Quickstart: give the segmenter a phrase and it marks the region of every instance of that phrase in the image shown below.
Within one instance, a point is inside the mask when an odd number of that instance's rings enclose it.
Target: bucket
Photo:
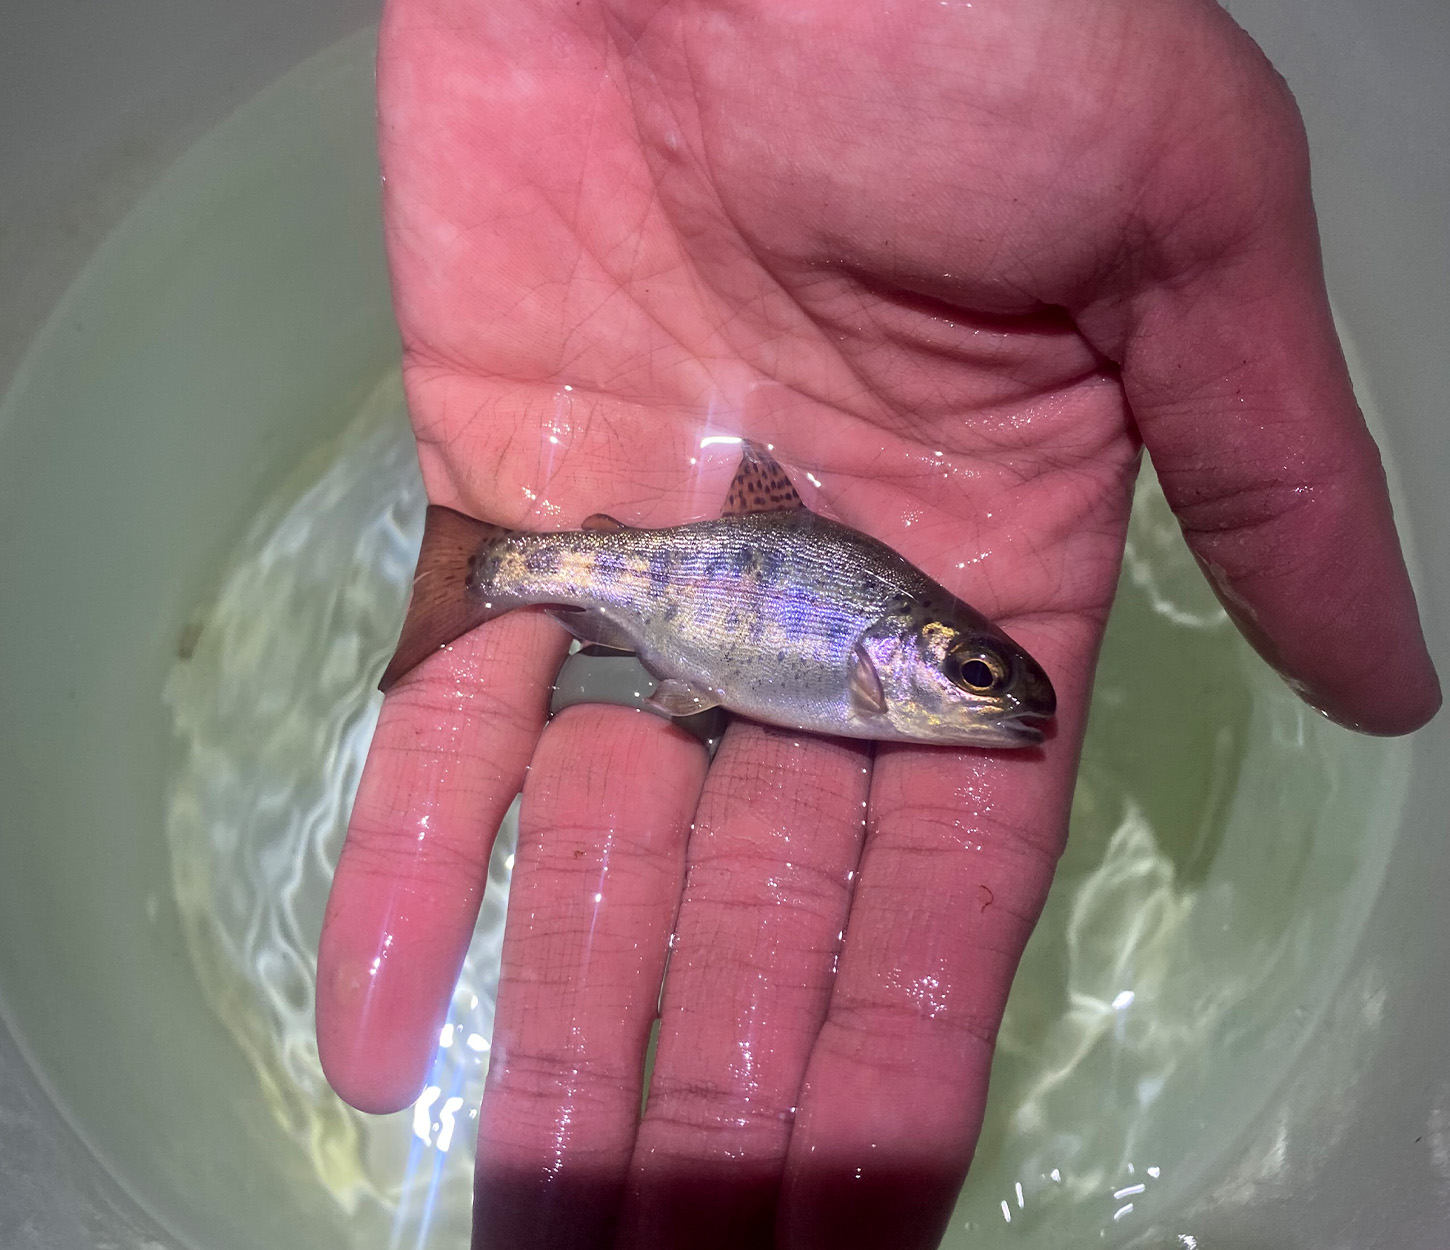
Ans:
[[[369,437],[397,451],[396,351],[377,217],[369,8],[355,3],[173,9],[151,0],[76,13],[21,0],[0,53],[0,169],[0,638],[0,1017],[0,1245],[253,1247],[441,1244],[468,1190],[455,1145],[474,1131],[467,1099],[442,1089],[393,1126],[437,1192],[425,1203],[377,1182],[387,1131],[277,1091],[304,1069],[248,1044],[246,994],[263,982],[305,1017],[308,996],[274,968],[231,983],[209,960],[196,900],[226,911],[220,875],[199,892],[175,837],[188,760],[177,674],[199,653],[241,565]],[[1450,953],[1447,747],[1444,718],[1404,743],[1324,739],[1347,762],[1334,803],[1290,802],[1277,873],[1303,887],[1287,899],[1274,956],[1294,973],[1219,1013],[1231,1045],[1193,1074],[1174,1067],[1162,1088],[1125,1087],[1113,1097],[1154,1099],[1156,1121],[1126,1119],[1112,1158],[1090,1176],[1102,1195],[1055,1197],[1050,1134],[1024,1125],[1028,1094],[1046,1089],[1030,1011],[1009,1015],[984,1144],[946,1244],[1082,1245],[1176,1247],[1443,1246],[1450,1216]],[[1450,193],[1450,13],[1410,0],[1375,7],[1263,0],[1233,10],[1291,82],[1309,127],[1330,290],[1365,403],[1387,456],[1433,652],[1445,667],[1450,580],[1445,449]],[[1161,875],[1099,902],[1151,902],[1182,943],[1215,888],[1259,863],[1250,814],[1282,800],[1268,766],[1233,770],[1231,792],[1198,796],[1226,833],[1162,860]],[[1130,839],[1117,819],[1078,839],[1013,999],[1029,994],[1095,889],[1126,888],[1106,870]],[[1303,724],[1258,704],[1221,715],[1249,737]],[[457,1055],[485,1055],[487,1011],[473,1005],[448,1038]],[[1177,595],[1154,581],[1151,559],[1132,603]],[[402,587],[407,562],[378,576]],[[402,460],[384,486],[412,480]],[[1049,1117],[1072,1111],[1042,1095]]]

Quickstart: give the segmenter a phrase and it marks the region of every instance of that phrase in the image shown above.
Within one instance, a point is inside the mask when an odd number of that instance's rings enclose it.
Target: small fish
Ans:
[[[584,642],[633,652],[660,683],[648,703],[665,716],[686,716],[717,706],[769,724],[821,734],[927,743],[1019,748],[1038,744],[1055,709],[1055,692],[1041,667],[1005,633],[881,542],[805,509],[785,473],[766,451],[747,443],[721,519],[657,529],[634,528],[599,513],[586,519],[580,531],[537,533],[508,530],[430,505],[411,598],[398,647],[379,684],[384,691],[432,652],[483,622],[520,607],[541,606]]]

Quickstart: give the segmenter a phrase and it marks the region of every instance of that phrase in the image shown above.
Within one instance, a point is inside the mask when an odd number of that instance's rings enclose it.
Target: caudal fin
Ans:
[[[480,624],[508,610],[513,603],[489,602],[467,587],[471,559],[509,531],[498,526],[476,520],[449,508],[431,504],[426,510],[425,527],[410,598],[399,641],[378,685],[384,693],[400,678],[435,651]]]

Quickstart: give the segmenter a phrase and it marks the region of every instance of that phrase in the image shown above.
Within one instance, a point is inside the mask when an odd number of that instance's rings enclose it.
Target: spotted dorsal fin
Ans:
[[[798,510],[805,507],[789,478],[766,447],[746,441],[741,443],[742,458],[721,514],[728,516],[765,512]]]

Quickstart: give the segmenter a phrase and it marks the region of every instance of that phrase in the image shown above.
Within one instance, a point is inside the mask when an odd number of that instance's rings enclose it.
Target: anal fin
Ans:
[[[717,706],[718,699],[714,692],[681,680],[668,678],[661,681],[646,703],[651,708],[670,717],[690,716]]]

